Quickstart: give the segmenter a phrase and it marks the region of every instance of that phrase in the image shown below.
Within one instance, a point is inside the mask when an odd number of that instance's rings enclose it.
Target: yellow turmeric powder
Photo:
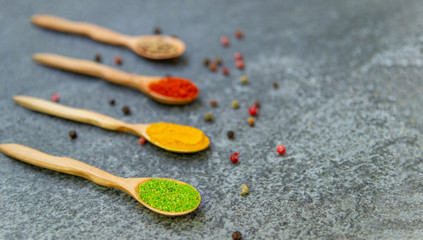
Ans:
[[[165,149],[171,150],[177,152],[193,152],[200,151],[206,149],[209,145],[209,140],[207,136],[200,130],[189,126],[185,126],[171,123],[166,123],[160,122],[150,124],[146,131],[146,132],[152,143],[157,145]]]

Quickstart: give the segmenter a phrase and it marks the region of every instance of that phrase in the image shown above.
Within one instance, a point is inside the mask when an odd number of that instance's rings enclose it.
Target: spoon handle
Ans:
[[[123,34],[118,33],[109,29],[98,26],[93,24],[81,22],[75,22],[71,21],[51,15],[35,15],[31,18],[31,22],[36,25],[45,28],[58,31],[63,32],[82,35],[87,36],[96,41],[114,45],[122,45],[126,46],[130,37]]]
[[[0,151],[9,156],[27,163],[52,170],[86,178],[100,185],[110,187],[121,189],[120,183],[124,180],[123,179],[114,175],[77,160],[70,158],[53,156],[23,145],[10,143],[0,144]]]
[[[51,67],[65,70],[78,73],[101,78],[113,83],[133,87],[137,87],[140,85],[137,79],[134,75],[120,71],[110,67],[90,61],[71,58],[66,57],[54,54],[40,53],[42,54],[34,54],[33,59],[37,62],[44,65]]]
[[[131,125],[122,121],[94,112],[83,109],[73,108],[52,102],[37,98],[26,96],[14,96],[13,99],[16,103],[28,109],[62,118],[93,125],[106,129],[127,132],[132,132]]]

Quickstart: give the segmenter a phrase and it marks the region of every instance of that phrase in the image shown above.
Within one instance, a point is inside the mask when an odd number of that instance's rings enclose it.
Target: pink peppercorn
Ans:
[[[237,52],[234,54],[234,59],[237,60],[242,60],[243,59],[243,55],[241,53]]]
[[[218,66],[215,62],[211,61],[209,64],[209,70],[213,72],[216,72],[218,70]]]
[[[283,145],[279,145],[277,148],[277,152],[281,155],[283,155],[286,151],[286,147]]]
[[[255,105],[253,105],[249,107],[248,110],[249,114],[252,116],[256,116],[258,112],[258,107]]]
[[[222,45],[226,47],[230,45],[229,44],[230,42],[228,37],[226,36],[222,36],[220,40]]]
[[[227,75],[229,75],[229,69],[225,67],[222,69],[222,74],[226,76]]]
[[[236,67],[240,69],[244,69],[245,65],[244,61],[242,60],[237,60],[236,63]]]
[[[59,102],[59,97],[58,93],[54,93],[51,97],[51,100],[55,102]]]
[[[236,152],[230,155],[230,161],[235,164],[238,163],[239,160],[238,156],[239,154],[240,153]]]
[[[244,37],[243,31],[238,29],[239,30],[236,30],[234,34],[235,36],[235,37],[239,38],[239,39]]]
[[[141,139],[140,137],[138,141],[141,146],[145,145],[146,143],[146,139],[142,137]]]

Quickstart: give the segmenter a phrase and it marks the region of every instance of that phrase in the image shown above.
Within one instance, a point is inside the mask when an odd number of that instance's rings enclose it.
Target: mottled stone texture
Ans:
[[[423,26],[423,6],[420,1],[373,0],[341,1],[326,0],[310,1],[193,1],[111,1],[100,0],[86,1],[22,0],[0,2],[0,141],[24,144],[54,155],[73,157],[122,177],[166,177],[180,180],[195,186],[202,193],[202,203],[196,211],[187,216],[171,218],[152,213],[121,191],[99,186],[85,179],[43,169],[0,155],[0,239],[230,239],[233,231],[240,231],[245,239],[423,239],[423,117]],[[56,91],[62,104],[96,111],[131,123],[165,121],[194,126],[203,130],[211,139],[211,148],[198,154],[186,155],[166,152],[150,144],[141,147],[135,137],[36,113],[14,105],[12,95],[27,95],[48,99]],[[199,100],[187,106],[167,106],[152,101],[136,90],[114,85],[98,79],[39,66],[31,60],[31,55],[38,52],[49,52],[77,58],[92,59],[96,53],[101,53],[104,64],[114,66],[113,57],[119,54],[123,59],[123,65],[116,68],[129,72],[150,75],[172,74],[192,79],[201,89]],[[30,24],[30,16],[37,13],[49,13],[75,20],[92,22],[131,35],[151,34],[157,25],[166,34],[175,34],[187,43],[187,52],[179,59],[161,62],[143,59],[124,48],[101,44],[85,38],[41,29]],[[205,57],[212,58],[221,57],[230,74],[212,73],[201,64]],[[258,99],[262,103],[254,128],[247,126],[248,107]],[[233,54],[238,51],[244,55],[246,67],[242,72],[234,67]],[[240,165],[229,162],[229,154],[240,151]],[[222,48],[219,38],[228,35],[232,41],[228,48]],[[246,38],[239,40],[232,36],[235,29],[243,29]],[[285,144],[288,151],[280,157],[275,150],[278,144]],[[244,182],[251,188],[248,195],[240,196],[241,186]],[[212,112],[215,120],[210,123],[203,120],[205,112]],[[132,114],[126,116],[120,111],[123,105],[130,105]],[[244,73],[249,77],[250,85],[242,85],[239,79]],[[78,138],[72,141],[67,134],[71,130],[77,130]],[[235,131],[235,139],[230,140],[225,136],[228,130]],[[235,110],[230,107],[233,100],[240,101],[240,108]],[[208,104],[210,100],[217,100],[219,107],[213,108]],[[117,100],[113,107],[108,102],[110,98]],[[272,88],[275,81],[280,88]]]

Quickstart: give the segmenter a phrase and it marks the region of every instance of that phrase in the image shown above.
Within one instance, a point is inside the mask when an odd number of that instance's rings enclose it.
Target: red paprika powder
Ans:
[[[196,97],[199,91],[197,87],[190,81],[186,79],[174,77],[167,77],[157,82],[154,82],[149,85],[150,90],[151,90],[159,94],[164,95],[169,97],[180,98],[192,98]]]

